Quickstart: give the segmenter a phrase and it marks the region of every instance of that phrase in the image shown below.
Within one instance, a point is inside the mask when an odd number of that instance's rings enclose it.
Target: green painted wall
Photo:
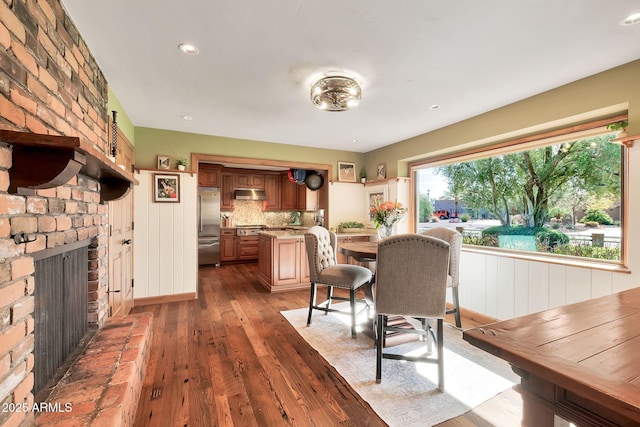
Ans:
[[[640,133],[640,59],[627,64],[568,84],[532,97],[440,129],[366,153],[366,166],[369,171],[373,171],[378,163],[387,162],[387,176],[408,176],[408,161],[424,160],[443,154],[515,138],[525,135],[561,127],[596,118],[609,116],[614,113],[628,111],[629,115],[629,135],[636,135]]]
[[[136,159],[136,167],[155,168],[158,154],[170,156],[172,163],[179,158],[190,158],[191,153],[207,154],[272,160],[306,162],[324,164],[331,164],[333,168],[333,180],[337,180],[336,173],[338,161],[342,161],[356,163],[357,172],[364,161],[364,154],[352,152],[298,146],[229,138],[140,127],[135,127],[136,141],[135,151]]]
[[[117,113],[116,119],[119,127],[126,136],[133,146],[135,143],[134,139],[135,135],[135,130],[134,126],[120,102],[114,92],[113,92],[109,86],[108,91],[108,97],[107,108],[109,113],[109,117],[112,117],[112,111],[116,111]]]

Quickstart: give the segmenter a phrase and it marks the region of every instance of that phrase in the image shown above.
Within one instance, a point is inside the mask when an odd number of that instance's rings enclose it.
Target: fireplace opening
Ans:
[[[34,317],[34,396],[37,401],[44,401],[50,390],[60,379],[68,367],[79,354],[90,338],[88,322],[88,247],[91,239],[85,240],[34,253],[35,277],[34,296],[35,300]]]

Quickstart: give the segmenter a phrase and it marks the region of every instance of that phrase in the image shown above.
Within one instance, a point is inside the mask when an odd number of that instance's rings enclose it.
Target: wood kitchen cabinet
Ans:
[[[306,185],[301,185],[294,183],[289,180],[287,175],[282,175],[281,180],[281,210],[302,211],[315,209],[312,207],[308,210],[307,203],[307,189]]]
[[[300,236],[295,236],[284,238],[276,238],[264,234],[260,235],[259,250],[259,259],[258,263],[259,271],[259,278],[261,283],[272,292],[294,289],[305,288],[309,285],[310,279],[308,263],[304,237]]]
[[[304,187],[290,181],[287,175],[282,175],[280,180],[281,190],[281,210],[296,210],[297,208],[298,187]]]
[[[265,174],[247,173],[235,173],[235,188],[265,189]]]
[[[234,210],[234,191],[235,189],[234,174],[229,172],[221,172],[220,177],[221,175],[221,202],[220,209],[224,211]]]
[[[259,238],[258,234],[253,236],[241,236],[237,237],[237,260],[258,260],[259,242]]]
[[[336,257],[338,264],[347,264],[347,257],[339,251],[339,248],[342,243],[353,242],[368,242],[371,236],[366,235],[362,236],[339,236],[337,240],[337,245],[338,245]],[[352,259],[351,260],[350,264],[359,265],[361,264],[356,261]]]
[[[281,210],[281,179],[280,175],[276,174],[265,174],[264,178],[264,182],[265,192],[267,199],[264,201],[263,208],[264,211],[277,211]]]
[[[238,256],[237,251],[237,242],[236,229],[221,229],[220,244],[220,262],[236,261]]]
[[[314,210],[318,208],[318,190],[314,191],[306,188],[306,186],[301,186],[304,188],[299,189],[298,200],[298,205],[297,210],[303,210],[309,211]]]
[[[198,187],[220,187],[221,183],[221,166],[203,163],[198,165]]]

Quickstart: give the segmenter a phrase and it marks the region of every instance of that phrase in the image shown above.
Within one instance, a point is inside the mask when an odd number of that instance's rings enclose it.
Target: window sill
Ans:
[[[577,259],[573,257],[558,255],[545,255],[533,252],[529,253],[521,251],[515,251],[498,248],[494,248],[480,247],[468,245],[463,245],[463,251],[476,254],[495,256],[537,262],[581,268],[619,273],[630,274],[632,270],[618,262],[610,262],[592,259],[586,260]]]

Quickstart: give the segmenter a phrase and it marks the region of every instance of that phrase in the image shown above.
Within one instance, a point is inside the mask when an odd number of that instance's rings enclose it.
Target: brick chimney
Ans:
[[[8,194],[13,163],[13,146],[0,140],[0,404],[33,404],[34,292],[36,288],[32,253],[90,238],[87,286],[89,295],[88,316],[90,325],[98,329],[105,321],[108,313],[107,283],[108,263],[107,250],[108,206],[101,203],[99,180],[80,174],[57,187]],[[108,154],[107,121],[107,83],[78,31],[57,0],[15,0],[0,3],[0,100],[0,129],[52,135],[74,136],[98,152]],[[19,425],[25,417],[24,412],[4,412],[0,413],[0,425]],[[15,243],[13,236],[26,233],[34,239],[27,243]]]

